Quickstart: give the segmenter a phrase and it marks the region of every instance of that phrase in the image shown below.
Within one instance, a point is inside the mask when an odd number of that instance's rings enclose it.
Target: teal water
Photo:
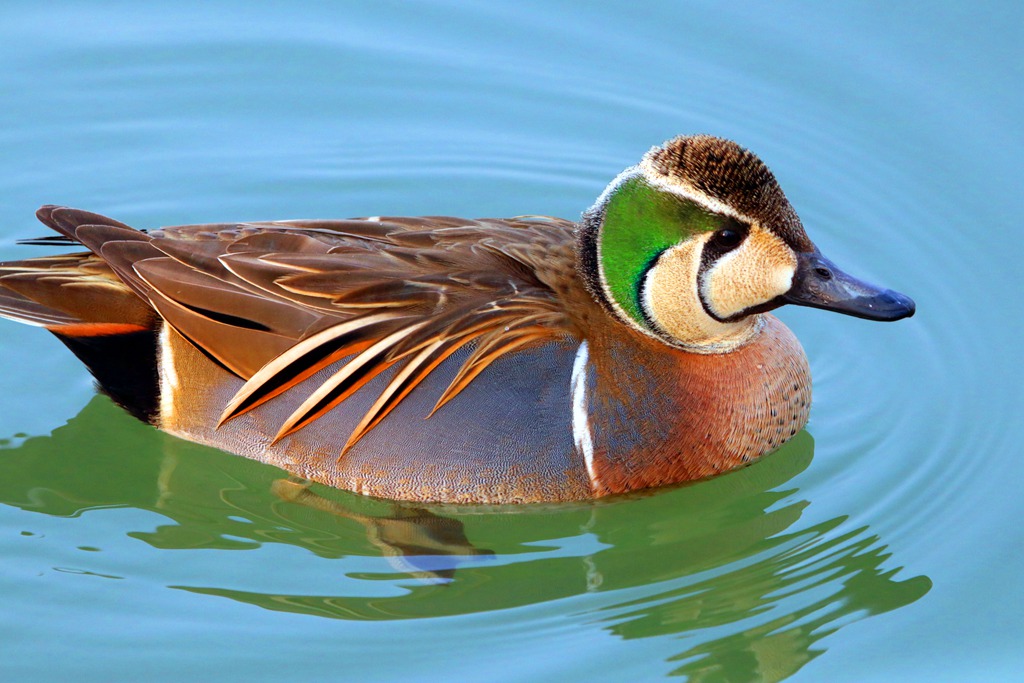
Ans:
[[[706,132],[736,139],[768,161],[823,252],[850,271],[914,296],[919,313],[911,320],[885,326],[809,310],[781,311],[811,357],[816,402],[808,429],[777,454],[747,469],[695,485],[593,504],[509,509],[405,508],[319,487],[297,490],[274,468],[173,439],[139,424],[93,392],[87,372],[53,339],[36,329],[0,322],[0,680],[75,681],[148,680],[655,680],[673,675],[696,681],[912,681],[1017,680],[1024,665],[1024,552],[1020,337],[1020,242],[1024,11],[1017,2],[896,9],[884,2],[842,8],[789,2],[721,7],[718,3],[449,3],[283,3],[61,3],[0,8],[0,260],[44,253],[14,241],[43,234],[32,213],[43,202],[81,206],[138,226],[253,219],[398,214],[577,216],[616,174],[651,146],[679,133]]]

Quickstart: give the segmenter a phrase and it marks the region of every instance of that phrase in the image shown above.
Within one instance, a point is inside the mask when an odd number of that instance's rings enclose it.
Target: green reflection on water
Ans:
[[[0,503],[48,515],[75,516],[96,508],[131,507],[160,513],[171,522],[148,531],[125,529],[126,534],[160,549],[256,550],[270,543],[306,549],[322,558],[385,558],[380,570],[337,572],[337,590],[329,594],[248,591],[243,579],[232,585],[174,585],[177,590],[224,597],[272,610],[348,620],[389,620],[487,613],[567,600],[558,613],[594,624],[623,639],[679,638],[678,654],[670,658],[673,673],[698,681],[782,680],[825,650],[819,641],[851,621],[905,606],[927,594],[932,582],[923,575],[897,582],[887,546],[866,527],[849,529],[844,516],[804,526],[798,524],[809,502],[787,483],[811,463],[814,441],[804,432],[777,454],[749,468],[698,484],[595,503],[504,508],[411,507],[284,479],[281,470],[168,437],[123,415],[103,397],[96,397],[67,426],[0,451]],[[276,567],[283,581],[287,585],[287,567]]]

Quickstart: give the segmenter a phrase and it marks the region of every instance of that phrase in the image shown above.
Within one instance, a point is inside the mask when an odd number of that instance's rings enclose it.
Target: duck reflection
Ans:
[[[447,582],[452,580],[461,558],[477,556],[494,556],[493,551],[476,548],[466,538],[463,524],[455,519],[434,514],[424,508],[408,506],[388,501],[381,501],[387,510],[376,515],[363,514],[310,490],[313,483],[290,478],[274,481],[272,491],[282,499],[358,522],[365,530],[367,539],[378,548],[396,570],[425,581]]]
[[[170,523],[145,530],[125,529],[126,534],[161,549],[258,550],[277,543],[338,561],[336,589],[300,592],[283,571],[276,591],[253,591],[242,577],[214,585],[178,584],[175,589],[227,598],[266,609],[350,620],[391,620],[489,612],[557,600],[572,600],[566,610],[622,639],[668,638],[670,652],[665,672],[695,680],[782,680],[825,651],[821,639],[847,623],[908,605],[927,593],[932,583],[923,575],[898,581],[887,545],[866,527],[852,528],[845,517],[805,522],[809,503],[790,482],[811,463],[814,441],[804,432],[774,455],[746,469],[693,485],[591,503],[496,508],[411,506],[368,498],[286,478],[275,468],[167,437],[126,417],[99,396],[74,419],[48,437],[36,437],[0,450],[0,503],[49,515],[74,516],[96,508],[132,507],[161,513]]]

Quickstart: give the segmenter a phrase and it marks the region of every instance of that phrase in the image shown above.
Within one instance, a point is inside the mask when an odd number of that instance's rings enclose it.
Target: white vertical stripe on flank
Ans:
[[[591,484],[592,489],[597,489],[599,481],[594,464],[592,437],[587,409],[587,367],[589,356],[588,342],[584,341],[579,346],[574,362],[571,379],[572,411],[572,424],[574,440],[577,450],[583,456]]]
[[[174,401],[180,385],[170,340],[171,328],[167,323],[163,323],[161,329],[159,337],[158,372],[160,384],[160,418],[161,424],[166,424],[174,417]]]

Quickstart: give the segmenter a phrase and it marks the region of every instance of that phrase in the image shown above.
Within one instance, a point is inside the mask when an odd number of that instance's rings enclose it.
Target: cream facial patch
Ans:
[[[762,228],[753,226],[741,246],[725,254],[706,270],[700,282],[701,294],[704,302],[717,317],[726,319],[754,306],[765,303],[783,294],[790,289],[797,265],[796,256],[783,240]]]
[[[690,350],[706,353],[719,353],[731,350],[748,340],[759,327],[761,322],[755,317],[728,323],[721,322],[708,315],[699,296],[698,281],[702,250],[711,234],[703,234],[665,251],[646,276],[643,296],[644,310],[655,324],[667,337]]]

